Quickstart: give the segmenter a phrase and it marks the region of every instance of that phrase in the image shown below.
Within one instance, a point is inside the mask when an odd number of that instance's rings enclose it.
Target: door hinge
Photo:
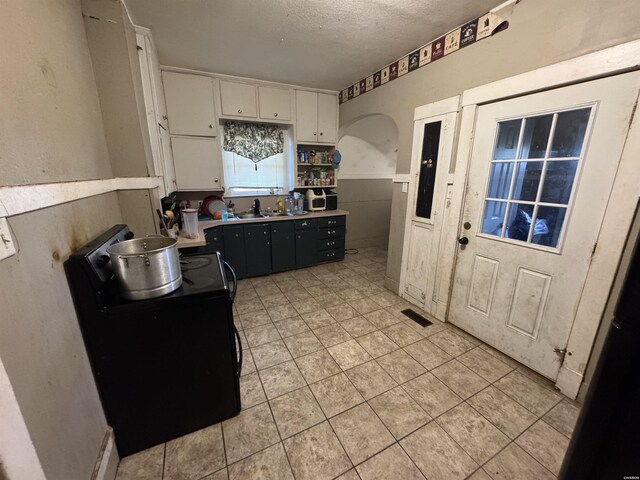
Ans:
[[[567,353],[567,349],[565,348],[561,349],[556,347],[555,349],[554,347],[554,352],[555,352],[559,359],[561,364],[563,364]]]

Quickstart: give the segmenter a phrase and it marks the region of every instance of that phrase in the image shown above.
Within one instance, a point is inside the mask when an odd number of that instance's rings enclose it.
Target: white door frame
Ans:
[[[448,218],[451,211],[446,204],[446,200],[452,190],[453,176],[450,169],[455,143],[455,137],[460,101],[460,96],[455,96],[437,102],[415,108],[414,113],[414,128],[410,172],[408,176],[408,192],[401,266],[399,289],[400,296],[413,303],[411,298],[404,295],[407,279],[407,269],[410,261],[409,256],[414,207],[415,203],[424,124],[441,120],[452,114],[456,114],[449,126],[452,130],[441,136],[439,171],[437,175],[437,183],[434,190],[433,215],[435,221],[424,220],[422,223],[434,226],[434,235],[438,236],[439,252],[435,265],[432,270],[434,286],[433,291],[433,297],[424,301],[436,301],[436,309],[430,314],[439,320],[444,321],[447,312],[449,293],[449,280],[453,271],[454,250],[447,249],[443,239]]]
[[[607,247],[595,250],[567,344],[567,352],[555,385],[566,395],[575,399],[582,382],[593,344],[633,218],[634,209],[640,195],[640,187],[637,180],[640,176],[640,162],[635,161],[640,148],[640,121],[636,115],[632,122],[622,154],[614,184],[598,239],[598,243]],[[468,90],[462,93],[458,149],[455,163],[454,188],[451,204],[451,213],[445,236],[446,242],[453,244],[458,237],[473,141],[477,110],[480,105],[506,99],[639,69],[640,40],[636,40]]]

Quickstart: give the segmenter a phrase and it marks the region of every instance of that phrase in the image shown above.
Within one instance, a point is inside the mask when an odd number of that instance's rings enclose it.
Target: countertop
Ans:
[[[185,248],[203,246],[207,245],[204,235],[204,230],[213,227],[225,225],[236,224],[262,223],[293,220],[302,220],[314,218],[321,218],[348,215],[349,211],[339,210],[331,210],[312,212],[303,215],[291,216],[267,217],[243,219],[235,218],[227,221],[217,220],[202,220],[198,222],[198,238],[190,239],[182,236],[182,232],[178,239],[177,248]]]

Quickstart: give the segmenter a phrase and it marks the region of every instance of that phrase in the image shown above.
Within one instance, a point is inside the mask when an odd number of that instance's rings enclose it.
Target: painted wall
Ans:
[[[86,479],[90,477],[107,427],[81,336],[62,263],[73,250],[114,224],[122,221],[117,195],[112,193],[8,218],[20,250],[16,255],[0,262],[0,355],[40,462],[47,478],[51,480]],[[0,184],[10,185],[113,177],[113,170],[109,158],[98,94],[79,2],[72,0],[31,0],[30,2],[2,2],[3,27],[0,31],[0,103],[3,109],[0,118]]]
[[[406,75],[340,106],[340,123],[345,126],[364,115],[386,114],[394,120],[399,129],[399,139],[397,173],[409,174],[413,124],[413,114],[415,107],[460,94],[466,89],[518,74],[640,37],[637,26],[640,21],[640,10],[635,0],[613,0],[606,2],[595,0],[525,0],[498,13],[511,23],[507,30]],[[401,184],[394,184],[386,285],[397,290],[400,273],[406,202],[406,194],[401,193]]]
[[[393,119],[385,115],[368,115],[340,128],[337,148],[343,157],[338,171],[338,197],[339,207],[350,212],[347,222],[346,248],[359,248],[373,246],[387,249],[391,212],[393,181],[397,164],[398,129]]]

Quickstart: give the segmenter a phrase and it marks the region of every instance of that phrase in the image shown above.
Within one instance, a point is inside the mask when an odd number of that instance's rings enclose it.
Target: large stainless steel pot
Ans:
[[[108,249],[114,273],[117,279],[122,295],[128,300],[139,300],[153,298],[172,292],[181,286],[182,278],[176,239],[159,236],[128,240],[112,245]]]

